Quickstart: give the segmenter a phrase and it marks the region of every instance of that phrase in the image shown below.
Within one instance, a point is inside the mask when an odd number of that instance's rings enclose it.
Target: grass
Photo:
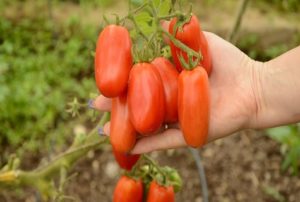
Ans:
[[[24,18],[11,19],[4,17],[0,17],[0,124],[0,150],[7,144],[14,152],[24,145],[26,150],[32,150],[43,149],[39,143],[46,139],[48,134],[55,132],[61,134],[62,140],[66,129],[58,126],[69,121],[71,117],[65,112],[66,104],[75,97],[84,102],[89,98],[90,92],[96,92],[93,76],[93,58],[92,53],[99,28],[86,25],[81,25],[78,19],[74,17],[59,25],[55,24],[48,16],[46,11],[43,12],[39,12],[32,16]],[[40,9],[47,9],[43,5]]]

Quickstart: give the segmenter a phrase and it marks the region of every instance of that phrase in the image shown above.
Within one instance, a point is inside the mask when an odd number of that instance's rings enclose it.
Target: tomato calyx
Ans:
[[[178,31],[182,32],[183,30],[183,26],[188,23],[190,22],[192,15],[192,13],[190,13],[186,15],[179,15],[179,17],[177,17],[177,20],[175,26],[174,26],[172,31],[174,38],[176,35],[177,31]]]
[[[146,155],[143,155],[143,160],[147,162],[146,167],[142,168],[146,171],[145,179],[148,183],[148,184],[152,182],[152,181],[156,181],[159,185],[166,187],[172,186],[175,192],[179,192],[181,190],[182,186],[182,181],[179,174],[176,170],[172,168],[167,166],[161,167],[153,160]]]

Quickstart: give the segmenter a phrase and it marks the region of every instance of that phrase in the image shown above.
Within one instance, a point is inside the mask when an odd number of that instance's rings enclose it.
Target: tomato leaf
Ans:
[[[152,1],[154,6],[156,7],[154,8],[159,8],[162,0],[154,0]]]
[[[171,7],[172,3],[171,0],[153,0],[153,4],[156,9],[157,14],[160,16],[164,16],[169,14]]]
[[[154,27],[152,22],[152,18],[148,12],[142,12],[140,13],[134,17],[137,25],[141,31],[142,32],[147,36],[148,36],[155,31],[155,27]]]
[[[161,16],[164,16],[169,14],[171,8],[171,4],[172,4],[171,0],[162,0],[161,4],[160,5],[158,14]]]
[[[152,18],[148,12],[142,12],[138,14],[135,16],[135,19],[138,24],[149,23],[152,19]]]

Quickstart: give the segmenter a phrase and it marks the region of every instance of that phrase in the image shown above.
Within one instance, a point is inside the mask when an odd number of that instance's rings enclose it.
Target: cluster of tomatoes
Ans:
[[[131,168],[139,158],[138,154],[134,156],[127,155],[135,145],[138,136],[148,136],[156,133],[164,124],[179,123],[186,142],[189,146],[198,147],[204,144],[207,138],[209,123],[209,88],[208,77],[212,69],[211,60],[206,39],[201,30],[199,22],[195,15],[191,15],[190,20],[184,24],[178,29],[177,17],[170,22],[169,33],[177,40],[196,52],[202,54],[202,59],[193,67],[186,69],[182,62],[182,57],[186,62],[190,59],[189,55],[179,47],[171,39],[169,43],[174,64],[166,58],[162,57],[158,57],[150,62],[141,62],[133,64],[132,47],[132,43],[129,32],[125,27],[117,25],[109,25],[100,33],[97,43],[95,58],[95,75],[97,86],[102,95],[112,99],[112,105],[110,131],[110,139],[114,152],[115,156],[121,167],[130,170]],[[143,186],[142,182],[129,177],[122,176],[117,185],[114,196],[114,201],[141,201]],[[148,201],[174,201],[174,192],[172,187],[165,187],[154,181],[150,185]],[[160,196],[155,198],[156,195]]]
[[[143,184],[141,180],[135,180],[131,178],[126,176],[122,176],[118,182],[114,193],[114,202],[142,202],[143,196]],[[167,186],[169,187],[162,186],[155,181],[152,181],[148,192],[147,202],[173,202],[175,199],[173,188],[172,186]],[[130,193],[125,191],[130,189]]]

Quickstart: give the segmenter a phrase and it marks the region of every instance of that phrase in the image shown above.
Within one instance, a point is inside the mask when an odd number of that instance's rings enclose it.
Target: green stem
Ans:
[[[164,16],[159,16],[158,19],[161,20],[168,20],[168,21],[175,17],[179,17],[183,15],[182,13],[178,12],[176,12],[176,13]]]
[[[31,186],[36,188],[42,191],[45,195],[49,196],[53,193],[53,189],[49,188],[51,187],[48,180],[50,178],[61,171],[63,175],[66,170],[75,164],[77,160],[84,156],[91,150],[97,149],[100,145],[108,142],[108,138],[104,137],[100,139],[97,133],[97,129],[95,128],[89,133],[87,138],[83,144],[73,147],[71,146],[68,150],[63,153],[59,155],[47,164],[32,171],[14,170],[7,171],[0,174],[0,185],[7,185],[11,184],[16,186],[15,187],[27,186]],[[100,124],[102,126],[108,121],[109,117],[109,113],[104,113],[101,119]],[[60,169],[67,169],[64,171]]]
[[[235,43],[236,34],[237,34],[241,24],[243,16],[245,12],[249,2],[249,0],[243,0],[240,5],[238,9],[237,15],[235,19],[235,21],[233,27],[227,37],[227,40],[233,43]]]
[[[148,2],[145,3],[135,9],[131,11],[130,12],[129,14],[125,16],[120,19],[119,20],[120,23],[124,22],[125,20],[129,18],[132,14],[138,13],[140,11],[148,5]],[[131,6],[130,7],[131,3],[129,2],[129,9]]]
[[[202,58],[202,54],[199,52],[197,52],[190,48],[180,41],[178,40],[172,35],[168,32],[166,31],[162,28],[158,29],[165,34],[174,44],[175,46],[179,48],[185,52],[190,52],[193,56]]]
[[[168,37],[171,41],[176,47],[181,49],[182,51],[186,52],[188,56],[194,57],[197,59],[195,60],[201,61],[203,58],[202,54],[200,53],[202,52],[197,52],[187,46],[180,41],[178,40],[172,35],[168,32],[164,30],[165,29],[161,28],[161,26],[159,30]],[[189,68],[185,65],[183,66],[189,70],[193,68],[194,67]],[[178,57],[180,57],[179,55]]]
[[[161,170],[157,163],[148,156],[144,154],[143,157],[146,161],[147,161],[158,170],[159,173],[163,175],[164,178],[166,174],[163,170]]]
[[[90,143],[95,142],[99,140],[99,135],[97,131],[97,127],[96,127],[89,133],[92,135],[88,135],[85,142],[88,143]],[[102,116],[100,120],[98,125],[101,127],[103,127],[104,126],[106,122],[108,122],[110,118],[110,114],[109,112],[105,112]]]

